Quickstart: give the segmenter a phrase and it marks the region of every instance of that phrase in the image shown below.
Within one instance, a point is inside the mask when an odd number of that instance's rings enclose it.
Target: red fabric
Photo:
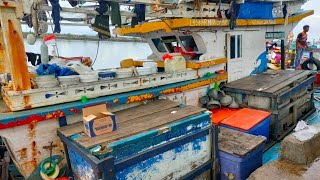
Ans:
[[[56,178],[56,180],[69,180],[69,178],[67,177],[59,177],[61,178]]]
[[[197,54],[193,52],[184,52],[181,47],[175,47],[174,50],[176,53],[181,53],[183,55],[187,55],[191,57],[195,56]],[[192,49],[190,49],[190,48],[186,48],[187,51]]]
[[[217,15],[217,16],[220,20],[222,17],[221,11],[219,6],[218,10]]]
[[[42,39],[46,42],[46,41],[55,40],[55,35],[48,35],[50,36],[46,36]]]
[[[173,57],[173,55],[169,54],[164,54],[162,58],[164,60],[168,59],[172,59]]]

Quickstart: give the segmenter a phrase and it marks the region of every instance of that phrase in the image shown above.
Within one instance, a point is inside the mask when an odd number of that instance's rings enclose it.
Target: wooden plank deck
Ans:
[[[220,132],[218,137],[219,139],[219,150],[220,150],[227,153],[239,156],[244,156],[254,150],[259,146],[265,141],[265,138],[260,137],[233,130],[226,128],[220,127]]]
[[[106,145],[112,142],[153,129],[158,128],[170,123],[192,116],[199,114],[207,110],[206,109],[191,106],[179,107],[178,104],[171,101],[165,100],[159,100],[151,103],[115,113],[117,122],[117,130],[111,133],[105,134],[91,138],[84,134],[82,137],[75,139],[75,141],[85,148],[89,148],[98,145]],[[67,137],[75,134],[83,132],[83,122],[74,124],[57,129],[60,133]]]
[[[237,89],[248,92],[255,92],[255,91],[267,93],[276,93],[280,90],[294,82],[302,78],[307,77],[313,73],[309,71],[293,71],[279,70],[277,71],[268,71],[268,72],[257,75],[251,76],[229,83],[224,86],[226,88],[233,89]]]
[[[128,109],[128,110],[116,112],[115,114],[117,119],[117,123],[121,123],[124,122],[141,117],[155,113],[161,111],[175,107],[179,106],[179,103],[171,101],[165,100],[159,100],[143,105]]]

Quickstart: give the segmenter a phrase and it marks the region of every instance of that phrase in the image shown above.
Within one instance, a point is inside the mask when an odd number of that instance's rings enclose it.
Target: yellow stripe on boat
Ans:
[[[166,32],[170,32],[174,29],[186,27],[225,27],[229,26],[229,19],[202,19],[180,18],[174,19],[169,19],[161,21],[144,23],[140,25],[137,25],[133,28],[129,27],[115,28],[114,33],[119,35],[142,34],[162,30]],[[285,24],[285,18],[281,18],[273,20],[268,20],[252,19],[248,20],[240,19],[237,20],[237,26],[249,26],[272,25],[280,25]],[[288,17],[288,23],[298,22],[304,18],[310,16],[314,14],[313,9],[308,11],[304,11],[298,14]]]
[[[219,59],[215,59],[200,61],[187,61],[187,68],[198,69],[214,66],[219,64],[223,64],[227,62],[227,58],[217,58]],[[143,62],[145,61],[134,61],[134,66],[139,67],[139,66],[143,66]],[[164,68],[164,61],[155,61],[157,64],[159,68]],[[127,65],[125,61],[123,64],[123,67],[128,67],[126,66],[132,67],[128,65]]]

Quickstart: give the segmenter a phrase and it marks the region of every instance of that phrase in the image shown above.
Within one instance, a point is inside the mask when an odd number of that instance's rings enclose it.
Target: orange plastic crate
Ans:
[[[239,111],[241,109],[233,109],[227,108],[221,107],[223,108],[220,108],[212,110],[211,109],[212,115],[211,119],[213,124],[219,125],[221,122],[222,121],[232,115]]]
[[[244,108],[235,113],[234,113],[223,120],[220,123],[223,125],[229,126],[234,128],[242,130],[247,131],[266,119],[266,118],[270,117],[271,113],[269,112],[258,110],[246,108]]]

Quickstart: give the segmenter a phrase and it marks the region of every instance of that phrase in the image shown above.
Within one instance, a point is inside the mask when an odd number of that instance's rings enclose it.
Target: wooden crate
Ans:
[[[313,84],[315,77],[313,73],[309,71],[287,71],[283,70],[281,71],[268,71],[262,74],[250,76],[227,84],[224,87],[224,91],[235,98],[238,103],[243,107],[247,107],[264,110],[268,111],[272,113],[271,128],[270,127],[272,139],[276,140],[283,137],[287,133],[292,130],[292,129],[300,118],[307,113],[314,110],[313,97]]]

